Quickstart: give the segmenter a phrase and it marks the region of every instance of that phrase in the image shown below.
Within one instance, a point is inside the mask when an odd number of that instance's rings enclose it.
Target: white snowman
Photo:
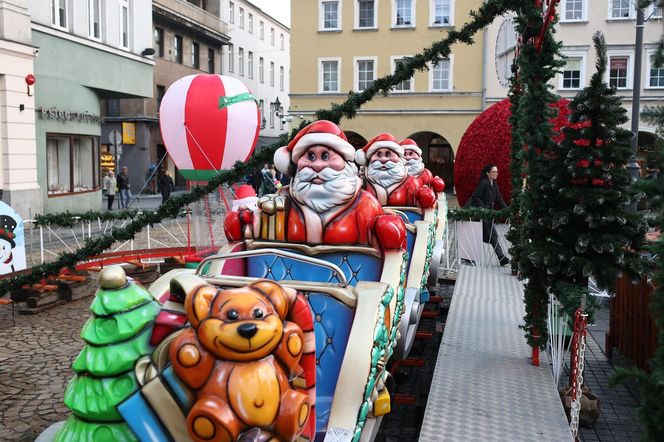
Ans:
[[[14,264],[13,250],[16,246],[14,239],[15,239],[16,235],[14,231],[17,226],[17,222],[12,217],[5,215],[0,215],[0,274],[7,274],[16,270]]]

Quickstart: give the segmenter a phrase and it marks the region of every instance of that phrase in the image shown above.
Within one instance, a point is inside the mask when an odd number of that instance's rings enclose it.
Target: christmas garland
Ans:
[[[49,276],[56,275],[62,268],[74,268],[76,264],[104,252],[116,242],[130,240],[146,226],[155,224],[166,218],[175,218],[186,205],[198,201],[206,195],[215,191],[220,185],[235,183],[241,179],[248,173],[266,162],[271,162],[275,150],[288,143],[300,129],[306,126],[309,122],[304,120],[298,128],[293,129],[290,136],[282,134],[280,141],[264,148],[245,163],[237,162],[232,169],[221,171],[204,186],[196,186],[186,194],[171,198],[159,207],[157,211],[138,214],[125,228],[114,228],[107,234],[97,238],[86,240],[85,245],[76,251],[59,255],[57,260],[34,267],[28,273],[10,278],[0,280],[0,297],[25,285],[37,282]],[[394,74],[385,76],[374,81],[362,92],[350,92],[346,101],[339,104],[332,104],[331,109],[322,109],[316,112],[316,119],[325,119],[338,123],[344,117],[351,119],[356,115],[359,108],[378,94],[387,95],[395,85],[412,77],[416,70],[424,70],[429,68],[429,63],[434,63],[450,54],[452,45],[458,43],[472,44],[474,34],[492,23],[495,18],[509,11],[518,9],[520,4],[530,4],[531,0],[490,0],[482,5],[479,10],[470,12],[471,20],[463,25],[458,31],[454,29],[448,32],[446,37],[436,42],[418,54],[401,63]],[[65,218],[59,218],[63,223]],[[88,214],[92,216],[100,214]]]
[[[507,218],[511,215],[512,210],[510,207],[499,210],[494,210],[490,209],[473,207],[474,208],[466,208],[452,209],[448,211],[448,219],[458,221],[484,221],[501,220]]]
[[[51,226],[66,227],[70,228],[81,222],[90,222],[99,220],[103,222],[110,221],[114,221],[132,219],[136,218],[141,211],[135,210],[128,210],[113,212],[100,212],[91,210],[83,213],[74,213],[67,211],[63,213],[45,214],[35,216],[34,227],[45,226]]]

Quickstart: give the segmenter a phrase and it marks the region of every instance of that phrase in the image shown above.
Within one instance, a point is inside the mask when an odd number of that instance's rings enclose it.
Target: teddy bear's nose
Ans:
[[[257,332],[257,326],[254,324],[248,323],[244,323],[246,324],[242,324],[238,327],[238,331],[239,335],[247,339],[251,339]]]

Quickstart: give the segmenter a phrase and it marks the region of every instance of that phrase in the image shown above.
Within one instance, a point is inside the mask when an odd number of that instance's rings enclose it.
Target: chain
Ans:
[[[576,312],[575,316],[574,333],[576,337],[572,354],[577,356],[571,368],[572,372],[572,398],[570,416],[570,425],[573,437],[577,441],[581,403],[583,379],[584,364],[586,345],[587,319],[588,315],[579,308]]]

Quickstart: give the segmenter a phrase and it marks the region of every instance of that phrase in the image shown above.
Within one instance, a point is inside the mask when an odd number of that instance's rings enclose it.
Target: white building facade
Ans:
[[[2,189],[2,200],[13,207],[25,219],[29,219],[35,214],[41,212],[41,193],[37,178],[36,142],[35,135],[35,107],[34,86],[28,87],[25,76],[34,74],[34,59],[38,49],[31,44],[30,17],[27,0],[0,0],[0,189]]]
[[[595,32],[602,31],[607,43],[608,67],[605,76],[607,82],[615,88],[631,118],[634,81],[634,66],[636,13],[633,0],[561,0],[558,6],[559,21],[555,28],[555,37],[563,42],[562,54],[566,57],[566,65],[553,81],[554,93],[569,99],[586,86],[595,70],[595,54],[592,37]],[[485,93],[485,105],[488,106],[506,97],[516,43],[512,17],[500,17],[487,30],[486,40]],[[644,31],[643,60],[641,70],[641,108],[664,104],[664,68],[654,68],[653,63],[653,54],[664,30],[661,7],[648,6],[645,10],[646,21]],[[653,138],[656,128],[641,120],[638,131],[646,138]],[[630,128],[629,121],[625,127]]]
[[[274,142],[281,133],[289,130],[289,118],[283,117],[289,107],[290,29],[261,10],[250,2],[245,0],[223,0],[224,19],[228,25],[228,33],[232,44],[223,47],[222,73],[239,79],[251,90],[259,101],[262,122],[257,149],[261,146]],[[279,109],[274,105],[278,102]]]

